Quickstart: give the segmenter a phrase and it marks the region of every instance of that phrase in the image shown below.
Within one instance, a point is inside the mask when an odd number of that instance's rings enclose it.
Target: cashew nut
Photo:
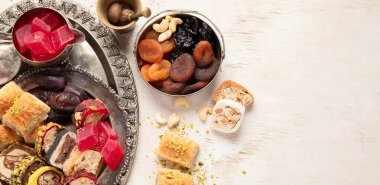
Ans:
[[[173,33],[169,30],[165,31],[165,32],[160,34],[158,38],[158,41],[161,42],[162,42],[170,38],[172,34]]]
[[[155,115],[155,119],[157,123],[161,125],[165,125],[167,123],[167,119],[163,118],[162,113],[156,113]]]
[[[202,108],[199,112],[200,119],[203,121],[206,121],[207,115],[207,114],[211,114],[213,109],[211,106],[206,106]]]
[[[173,18],[173,17],[169,15],[168,14],[165,18],[165,21],[166,19],[169,23]]]
[[[175,127],[177,124],[178,126],[178,124],[180,120],[179,114],[177,113],[173,113],[168,119],[168,127],[171,128]]]
[[[166,32],[164,31],[168,30],[169,25],[169,21],[165,19],[163,19],[160,24],[157,24],[157,23],[153,25],[153,29],[158,32],[161,33]]]
[[[174,103],[175,107],[184,106],[182,107],[188,108],[190,107],[190,103],[189,102],[186,98],[182,97],[177,97],[179,98],[176,98]]]
[[[176,30],[176,28],[178,24],[182,24],[184,22],[179,18],[172,18],[172,20],[170,22],[169,26],[169,30],[172,31],[173,34]]]

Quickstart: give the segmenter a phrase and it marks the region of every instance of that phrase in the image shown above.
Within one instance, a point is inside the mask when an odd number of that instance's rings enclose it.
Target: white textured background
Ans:
[[[205,184],[231,185],[380,185],[380,0],[289,0],[285,1],[265,0],[226,0],[222,1],[204,0],[144,0],[143,5],[151,7],[154,14],[167,9],[191,9],[201,11],[217,24],[223,33],[226,46],[226,58],[221,72],[214,86],[190,98],[192,105],[190,110],[175,109],[172,103],[173,99],[152,91],[139,75],[131,52],[137,30],[119,37],[132,66],[137,86],[139,98],[141,123],[137,155],[128,184],[133,185],[147,185],[154,184],[155,178],[154,172],[159,166],[154,162],[156,158],[153,152],[158,143],[158,137],[164,130],[151,125],[155,112],[163,112],[167,115],[172,112],[176,111],[186,118],[186,122],[194,124],[194,129],[188,129],[189,137],[201,143],[201,152],[196,160],[205,162],[203,169],[210,175],[219,176],[217,180],[210,180]],[[210,95],[222,81],[228,79],[232,79],[246,86],[254,93],[256,100],[254,106],[247,111],[244,123],[237,134],[228,136],[215,133],[197,117],[197,110],[204,105],[211,104]],[[95,0],[82,0],[78,2],[88,7],[95,13]],[[0,9],[3,10],[15,1],[1,0]],[[140,20],[138,30],[145,21]],[[242,170],[246,170],[247,174],[242,174]],[[206,130],[211,130],[207,135]]]

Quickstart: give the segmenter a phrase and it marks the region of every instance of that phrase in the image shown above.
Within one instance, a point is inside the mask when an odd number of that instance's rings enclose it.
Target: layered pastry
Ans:
[[[59,169],[62,169],[64,162],[70,157],[71,153],[76,146],[76,134],[68,130],[64,129],[57,133],[56,137],[53,143],[48,151],[45,156],[45,159],[48,164],[55,167]]]
[[[35,156],[29,156],[25,158],[15,167],[15,168],[12,175],[10,184],[15,185],[24,185],[28,183],[29,177],[31,175],[39,168],[45,166],[45,163],[37,157]]]
[[[50,107],[34,96],[30,94],[25,92],[20,96],[3,116],[2,121],[4,124],[13,130],[19,135],[26,137],[40,125],[40,123],[44,121],[47,117],[50,110]]]
[[[0,125],[0,152],[4,150],[6,148],[11,144],[17,142],[22,142],[22,137],[18,135],[12,130],[6,126],[4,125]]]
[[[44,166],[39,168],[30,175],[28,181],[27,185],[58,185],[64,182],[64,176],[62,172],[55,168],[50,166]]]
[[[60,125],[55,123],[50,123],[41,127],[38,131],[37,137],[35,145],[35,149],[37,153],[41,158],[45,158],[46,153],[48,152],[56,138],[57,133],[62,130],[64,129],[63,126]]]
[[[25,158],[29,156],[34,156],[36,155],[35,151],[31,148],[18,142],[11,145],[0,154],[0,179],[1,179],[7,182],[10,182],[12,174],[16,166]]]
[[[105,107],[102,101],[98,99],[88,99],[79,104],[75,109],[75,111],[72,117],[72,120],[77,128],[81,128],[89,124],[93,123],[97,123],[100,121],[105,119],[109,114],[109,112]]]
[[[0,89],[0,120],[2,117],[6,112],[13,104],[24,92],[15,82],[11,81],[5,85]]]
[[[73,173],[69,176],[65,178],[64,184],[67,185],[98,185],[97,178],[94,174],[90,173],[85,170],[80,170]]]
[[[63,166],[63,171],[66,176],[68,176],[72,174],[72,173],[76,171],[85,170],[93,174],[98,175],[101,169],[103,164],[101,155],[98,151],[92,150],[87,150],[83,152],[80,152],[77,156],[73,156],[66,161]]]
[[[193,177],[190,175],[186,173],[182,173],[181,171],[172,169],[159,169],[157,173],[157,185],[193,185]]]
[[[40,126],[39,126],[32,131],[31,133],[24,137],[24,140],[26,144],[31,145],[35,145],[36,140],[38,135],[38,131],[44,127],[46,125],[40,124]]]
[[[173,132],[167,131],[161,138],[160,142],[159,147],[156,152],[157,155],[162,158],[176,163],[188,168],[190,168],[192,165],[196,155],[199,149],[199,145],[195,142],[188,139],[182,137],[178,135]]]
[[[211,124],[214,129],[221,132],[226,133],[232,133],[236,131],[240,127],[245,111],[245,107],[241,104],[235,101],[227,99],[222,99],[217,102],[213,109],[212,114],[212,119]]]
[[[229,80],[227,80],[221,84],[214,94],[213,93],[212,99],[215,103],[222,99],[229,99],[240,103],[244,106],[246,107],[252,104],[254,100],[254,98],[253,94],[246,89],[246,88],[239,84],[233,81]]]

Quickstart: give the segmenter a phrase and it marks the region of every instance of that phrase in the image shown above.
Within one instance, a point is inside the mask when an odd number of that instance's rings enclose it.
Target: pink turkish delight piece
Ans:
[[[25,43],[24,41],[24,37],[31,32],[31,25],[32,24],[28,23],[18,28],[15,32],[15,40],[18,51],[23,54],[24,53],[28,50],[28,48]]]
[[[103,160],[107,165],[110,169],[115,170],[122,160],[124,156],[124,153],[120,145],[117,141],[110,139],[109,138],[105,145],[101,151],[102,158]]]
[[[84,152],[82,151],[88,150],[98,145],[98,133],[97,129],[96,124],[90,124],[86,126],[77,130],[77,142],[79,151]]]
[[[24,41],[26,45],[31,51],[32,53],[37,54],[50,54],[55,52],[51,41],[49,37],[44,33],[40,31],[36,31],[36,32],[25,35],[24,40]]]
[[[31,56],[32,60],[40,62],[42,62],[50,60],[56,57],[60,53],[59,51],[55,51],[54,53],[43,54],[39,54],[31,53]]]
[[[35,17],[32,22],[31,28],[31,32],[33,33],[39,31],[44,32],[46,35],[50,36],[51,31],[51,27],[42,20],[37,17]]]
[[[102,149],[105,145],[105,143],[109,140],[107,139],[117,140],[117,136],[115,131],[111,128],[110,124],[104,121],[101,121],[97,123],[97,126],[99,135],[99,139],[98,146],[99,150],[103,150]]]
[[[68,26],[69,25],[66,25],[62,26],[52,32],[51,33],[51,38],[54,49],[55,50],[57,51],[62,49],[66,47],[67,45],[72,43],[74,39],[74,35]]]
[[[57,16],[51,13],[49,13],[45,14],[45,15],[41,17],[41,21],[42,20],[48,25],[51,27],[51,30],[54,30],[65,24],[65,22]]]

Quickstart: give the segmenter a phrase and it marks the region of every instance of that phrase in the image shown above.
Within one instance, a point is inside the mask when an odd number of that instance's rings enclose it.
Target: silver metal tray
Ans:
[[[75,71],[88,77],[98,84],[98,88],[107,88],[109,92],[117,97],[114,101],[119,107],[125,111],[124,117],[124,121],[120,122],[123,126],[124,132],[122,144],[125,146],[126,151],[124,160],[118,170],[111,174],[106,184],[126,184],[131,169],[137,146],[138,132],[138,103],[137,94],[132,72],[126,57],[122,52],[115,37],[110,30],[100,23],[96,16],[92,15],[89,10],[71,1],[63,0],[31,0],[26,1],[22,1],[11,6],[0,14],[0,32],[10,32],[18,17],[23,13],[35,7],[45,7],[52,8],[60,12],[68,18],[75,28],[85,33],[86,37],[86,42],[74,47],[72,53],[68,59],[68,63],[56,68],[34,69],[22,64],[17,80],[19,81],[29,75],[47,70]]]

